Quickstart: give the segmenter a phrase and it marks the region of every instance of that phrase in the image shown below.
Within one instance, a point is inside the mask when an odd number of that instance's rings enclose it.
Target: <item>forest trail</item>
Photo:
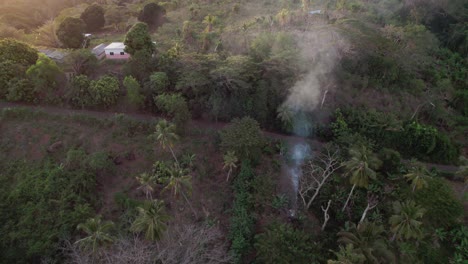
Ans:
[[[87,110],[66,108],[51,106],[39,106],[27,104],[0,101],[0,109],[11,108],[26,108],[35,111],[40,111],[54,115],[85,115],[103,119],[111,118],[117,114],[123,114],[136,120],[150,122],[155,121],[164,117],[158,116],[148,112],[139,113],[118,111],[114,112],[109,111]],[[264,135],[273,139],[284,140],[288,147],[307,141],[313,151],[321,148],[326,143],[316,140],[306,139],[299,136],[289,135],[263,130]],[[220,130],[230,123],[224,122],[215,122],[204,120],[191,120],[189,127],[196,129],[205,129]],[[435,168],[442,172],[449,173],[453,173],[458,170],[458,166],[430,163],[425,163],[428,169]]]

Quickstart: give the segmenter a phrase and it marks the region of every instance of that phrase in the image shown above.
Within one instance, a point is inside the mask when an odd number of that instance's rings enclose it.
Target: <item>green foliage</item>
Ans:
[[[393,173],[398,171],[401,165],[401,157],[400,153],[392,149],[384,148],[382,148],[379,152],[378,154],[379,158],[382,162],[381,171],[389,173]]]
[[[432,126],[426,125],[413,121],[403,124],[397,121],[395,117],[386,113],[362,109],[350,109],[342,110],[338,109],[335,114],[335,121],[330,125],[335,138],[337,139],[349,137],[356,133],[375,143],[379,147],[395,148],[406,157],[415,157],[419,159],[447,163],[454,162],[458,157],[459,149],[447,136]]]
[[[79,48],[83,45],[85,29],[86,25],[80,18],[66,17],[60,24],[58,28],[56,33],[58,38],[66,48]]]
[[[241,119],[233,119],[231,124],[220,132],[221,143],[220,144],[221,149],[226,152],[229,151],[234,151],[238,155],[239,159],[243,160],[244,159],[255,160],[259,158],[261,154],[261,151],[265,143],[260,127],[257,121],[249,117],[245,117]]]
[[[353,244],[348,244],[344,247],[340,245],[339,250],[338,252],[334,252],[337,258],[337,260],[329,260],[328,259],[327,264],[362,264],[366,263],[366,259],[364,255],[355,249]]]
[[[57,85],[57,79],[62,72],[55,62],[43,54],[40,54],[38,59],[35,65],[30,66],[26,72],[27,77],[31,80],[34,85],[36,95],[40,98],[44,98],[49,99],[53,96],[52,92],[56,91]]]
[[[271,225],[266,231],[255,236],[255,248],[257,252],[257,260],[260,263],[276,263],[280,264],[297,263],[299,264],[304,263],[314,263],[316,260],[316,251],[312,237],[307,234],[303,231],[295,229],[288,225],[282,224],[280,225]]]
[[[344,168],[350,175],[350,183],[359,187],[367,188],[369,185],[369,180],[371,179],[376,180],[376,170],[379,169],[382,163],[375,154],[364,146],[354,147],[349,150],[350,159],[343,163]]]
[[[137,207],[138,215],[131,227],[131,231],[139,233],[143,232],[146,238],[146,239],[154,241],[160,239],[163,233],[166,229],[166,224],[170,218],[165,212],[164,201],[160,200],[154,200],[150,201],[146,201],[142,206]]]
[[[169,79],[166,73],[164,72],[155,72],[150,75],[149,80],[146,84],[145,86],[148,91],[153,95],[158,95],[167,91],[167,87],[169,86]]]
[[[0,98],[1,98],[5,97],[8,92],[8,86],[9,82],[16,78],[20,78],[20,79],[24,76],[25,72],[25,68],[19,64],[16,63],[10,60],[5,60],[0,62]]]
[[[81,15],[80,17],[84,22],[86,25],[87,31],[92,32],[94,32],[100,30],[105,24],[104,12],[104,8],[97,4],[93,4],[89,6],[88,6]]]
[[[357,226],[352,224],[348,231],[341,231],[337,233],[339,237],[338,242],[348,245],[350,244],[354,246],[355,252],[365,256],[367,263],[395,263],[395,257],[389,248],[386,242],[387,240],[384,235],[385,231],[383,226],[368,222],[364,222]]]
[[[393,207],[394,215],[390,216],[389,222],[391,226],[391,230],[394,234],[394,238],[401,239],[422,238],[423,235],[421,219],[426,211],[420,207],[414,201],[410,201],[400,202],[398,201],[393,203]]]
[[[75,227],[91,216],[92,209],[90,204],[95,194],[95,179],[94,175],[84,170],[69,171],[53,163],[48,163],[42,166],[34,164],[17,163],[10,164],[0,175],[0,197],[0,220],[2,224],[0,228],[0,234],[2,238],[0,245],[0,252],[2,252],[2,260],[6,263],[30,263],[36,260],[49,257],[53,259],[57,257],[56,253],[61,239],[70,239],[75,232]]]
[[[235,196],[232,211],[232,215],[230,220],[229,237],[232,243],[231,245],[231,249],[235,263],[243,263],[242,261],[243,257],[247,255],[251,249],[253,236],[254,236],[254,229],[255,219],[252,214],[254,202],[252,196],[252,192],[251,183],[254,176],[252,169],[249,163],[244,161],[241,166],[240,174],[234,179],[234,192]]]
[[[21,65],[28,67],[36,63],[38,56],[38,52],[27,44],[11,39],[0,39],[0,58],[2,58],[2,62],[8,60]]]
[[[151,56],[155,50],[155,45],[152,41],[148,30],[148,26],[144,23],[136,23],[128,32],[125,38],[124,45],[125,43],[125,52],[126,52],[133,56],[139,51],[146,56]]]
[[[89,89],[91,82],[86,75],[79,75],[74,77],[73,77],[69,85],[69,90],[66,95],[69,101],[73,106],[82,108],[88,106],[94,105],[94,99],[91,94]]]
[[[99,80],[95,80],[91,81],[89,88],[89,92],[94,100],[94,105],[101,105],[107,107],[114,105],[117,101],[119,94],[119,84],[118,80],[114,77],[110,76],[102,76]]]
[[[71,51],[69,55],[65,59],[66,63],[70,65],[76,75],[90,75],[94,73],[98,64],[98,60],[94,54],[90,50],[86,49],[79,49]]]
[[[141,89],[140,85],[136,79],[134,77],[130,76],[126,76],[123,82],[123,84],[127,91],[127,96],[130,103],[132,105],[138,108],[142,107],[144,103],[144,97],[141,93]]]
[[[115,167],[115,165],[111,159],[110,158],[108,153],[103,151],[93,153],[88,157],[87,162],[89,167],[92,171],[97,172],[108,173],[114,171]]]
[[[35,100],[35,96],[34,85],[29,79],[19,79],[15,78],[9,82],[8,85],[8,92],[6,98],[9,101],[17,101],[32,102]]]
[[[454,195],[452,190],[443,179],[435,178],[429,178],[427,181],[429,186],[414,193],[414,201],[425,209],[427,210],[425,216],[428,225],[436,227],[448,227],[456,223],[463,215],[463,207],[459,201]]]
[[[166,12],[165,8],[156,3],[149,3],[145,5],[141,11],[138,16],[138,20],[144,22],[153,28],[160,26],[164,23],[164,17],[166,13]]]
[[[189,121],[191,116],[185,99],[179,94],[163,94],[154,98],[156,106],[161,110],[173,117],[175,125],[176,125],[177,133],[181,135],[185,133],[185,129],[188,121]]]
[[[76,243],[88,250],[90,250],[95,253],[99,247],[105,244],[113,242],[114,238],[109,234],[114,225],[112,222],[103,222],[99,216],[95,218],[88,218],[85,223],[80,223],[77,227],[77,229],[83,231],[87,236],[83,238],[76,241]]]

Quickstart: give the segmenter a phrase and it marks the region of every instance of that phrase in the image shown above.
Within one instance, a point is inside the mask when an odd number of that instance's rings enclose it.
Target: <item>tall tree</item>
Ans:
[[[145,194],[147,199],[151,199],[152,201],[152,192],[154,191],[154,187],[157,183],[157,178],[153,175],[149,173],[143,173],[136,177],[136,178],[139,183],[140,183],[140,187],[137,189],[141,189]]]
[[[410,167],[407,174],[403,175],[407,180],[411,181],[412,189],[412,191],[418,190],[428,186],[428,182],[427,181],[430,176],[430,174],[427,169],[425,165],[421,163],[413,161],[410,165]]]
[[[71,52],[65,59],[67,63],[71,66],[73,70],[76,75],[89,75],[93,73],[97,66],[98,61],[96,57],[90,50],[86,49],[79,49]]]
[[[172,148],[174,142],[178,140],[179,138],[177,134],[175,132],[175,125],[170,123],[166,120],[160,120],[156,126],[156,130],[154,134],[153,134],[164,150],[167,146],[168,147],[177,165],[179,167],[179,163]]]
[[[83,43],[86,24],[80,18],[66,17],[60,24],[57,30],[57,37],[66,48],[78,48],[82,47]]]
[[[35,91],[38,96],[43,99],[49,97],[53,91],[57,88],[57,79],[62,72],[55,62],[43,54],[40,54],[38,59],[35,65],[30,66],[26,73],[29,79],[33,82],[35,87]]]
[[[223,156],[224,162],[223,170],[224,169],[228,169],[227,178],[226,176],[226,181],[229,181],[230,174],[232,173],[233,169],[237,167],[238,158],[236,156],[234,151],[229,151]]]
[[[221,140],[220,144],[222,149],[226,151],[234,151],[239,159],[253,159],[258,158],[261,151],[261,148],[264,144],[264,139],[259,125],[257,121],[249,117],[245,117],[241,119],[233,119],[231,125],[225,128],[220,132]]]
[[[373,152],[363,145],[359,147],[354,147],[349,150],[350,159],[343,163],[348,175],[351,175],[350,182],[353,186],[343,207],[341,211],[344,211],[348,204],[351,197],[356,186],[359,187],[367,188],[370,179],[376,179],[376,174],[375,170],[379,168],[382,163]]]
[[[127,32],[124,43],[125,45],[125,52],[126,52],[133,56],[137,54],[137,52],[146,56],[151,56],[155,50],[155,45],[152,41],[149,33],[147,24],[143,23],[137,23]]]
[[[86,8],[81,15],[80,18],[85,22],[87,31],[92,32],[98,31],[99,30],[105,25],[104,8],[98,4],[94,3]]]
[[[178,198],[179,194],[182,196],[190,207],[192,211],[195,216],[197,215],[193,208],[191,203],[188,199],[187,194],[190,195],[192,190],[192,182],[191,184],[192,177],[187,169],[183,168],[176,164],[176,165],[169,169],[169,177],[161,179],[162,182],[166,184],[164,190],[169,190],[173,192],[174,197]]]
[[[144,22],[150,26],[151,28],[155,28],[161,26],[164,22],[166,11],[163,7],[156,3],[150,3],[145,5],[138,16],[138,20]]]
[[[141,87],[137,80],[134,77],[130,76],[126,76],[124,80],[123,84],[127,91],[127,96],[130,104],[138,108],[143,106],[145,97],[142,95],[141,91]]]
[[[402,203],[398,201],[393,203],[393,207],[394,215],[390,216],[389,222],[391,226],[391,231],[393,232],[392,241],[396,239],[409,239],[413,238],[417,239],[422,237],[423,233],[421,228],[422,222],[420,221],[423,216],[426,210],[419,206],[413,201],[406,201]]]
[[[145,201],[143,205],[137,208],[138,212],[138,216],[137,217],[131,226],[130,230],[133,232],[143,232],[146,238],[153,241],[161,238],[162,234],[166,229],[167,222],[170,218],[165,212],[164,201],[160,200],[153,200],[151,201]]]
[[[114,241],[114,237],[111,236],[109,232],[111,231],[114,226],[113,222],[107,221],[102,221],[100,216],[88,219],[85,223],[78,224],[77,229],[83,231],[87,236],[83,238],[76,241],[75,243],[93,251],[91,252],[96,252],[99,246],[107,243],[111,243]]]

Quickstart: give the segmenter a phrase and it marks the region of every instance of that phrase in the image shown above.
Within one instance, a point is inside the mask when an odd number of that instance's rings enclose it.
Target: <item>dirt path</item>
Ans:
[[[72,115],[81,114],[103,119],[112,118],[114,115],[122,113],[136,120],[149,122],[156,121],[161,117],[148,112],[137,113],[133,112],[123,112],[121,111],[117,112],[90,110],[83,110],[66,108],[51,106],[37,106],[33,105],[0,101],[0,109],[9,108],[21,107],[36,111],[42,111],[54,115]],[[284,140],[288,147],[294,146],[296,144],[302,143],[306,140],[303,137],[288,135],[267,131],[263,131],[265,135],[270,138]],[[204,120],[191,120],[190,127],[194,129],[205,129],[220,130],[230,123],[223,122],[212,122]],[[453,173],[457,171],[458,167],[457,166],[429,163],[425,163],[428,169],[435,168],[442,172]],[[307,143],[310,145],[312,150],[319,150],[324,143],[317,140],[306,139]]]

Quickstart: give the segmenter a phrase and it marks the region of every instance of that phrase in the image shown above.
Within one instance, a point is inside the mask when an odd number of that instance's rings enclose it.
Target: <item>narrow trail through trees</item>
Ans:
[[[0,109],[11,108],[25,108],[34,111],[41,111],[53,115],[85,115],[102,119],[111,118],[117,114],[122,114],[139,121],[152,122],[164,117],[155,115],[151,113],[140,113],[120,111],[112,112],[108,111],[86,110],[65,108],[52,106],[38,106],[27,104],[6,102],[4,101],[0,101]],[[305,139],[309,143],[312,150],[320,150],[324,143],[317,140],[306,139],[299,136],[289,135],[263,130],[264,135],[270,138],[282,140],[289,146],[303,142]],[[205,120],[191,120],[188,127],[192,129],[207,129],[220,130],[230,123],[224,122],[213,122]],[[453,173],[458,170],[458,166],[439,164],[425,163],[428,169],[435,168],[440,171],[448,173]]]

